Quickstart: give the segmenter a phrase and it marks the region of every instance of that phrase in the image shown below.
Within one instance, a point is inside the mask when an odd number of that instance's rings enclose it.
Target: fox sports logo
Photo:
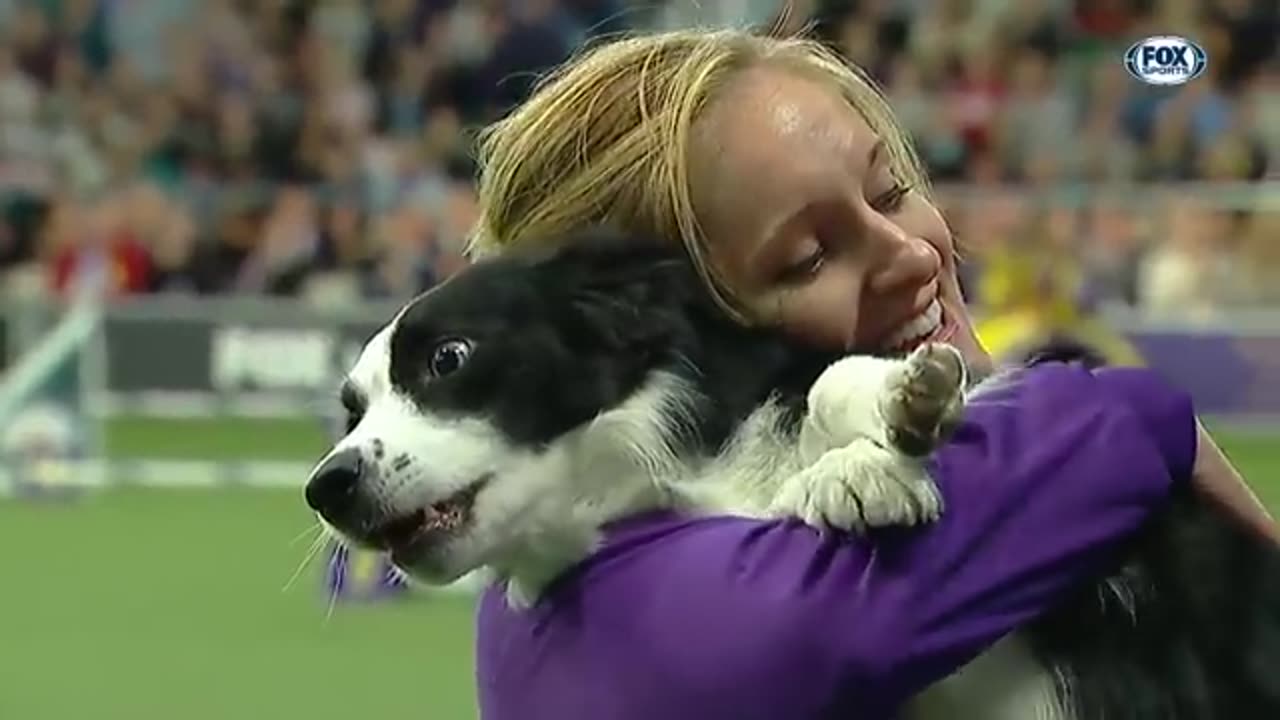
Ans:
[[[1154,36],[1142,40],[1129,47],[1124,56],[1124,64],[1129,73],[1137,79],[1151,85],[1174,86],[1186,83],[1202,74],[1207,64],[1207,55],[1200,46],[1186,38],[1178,36]]]

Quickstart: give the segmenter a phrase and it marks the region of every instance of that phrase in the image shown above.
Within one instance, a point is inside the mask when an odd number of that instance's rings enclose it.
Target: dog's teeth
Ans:
[[[422,525],[424,529],[430,530],[439,528],[442,524],[444,520],[444,515],[434,506],[424,509],[424,519]]]

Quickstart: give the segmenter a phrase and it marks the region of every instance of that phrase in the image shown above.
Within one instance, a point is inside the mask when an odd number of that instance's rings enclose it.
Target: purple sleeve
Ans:
[[[759,526],[736,550],[737,592],[788,596],[812,620],[791,631],[816,636],[817,652],[841,669],[845,687],[873,709],[887,710],[962,666],[999,638],[1048,609],[1068,589],[1096,574],[1167,495],[1174,480],[1189,477],[1196,445],[1195,421],[1189,398],[1146,369],[1091,371],[1075,366],[1048,363],[1016,374],[973,402],[954,441],[937,454],[934,474],[947,504],[942,519],[928,528],[885,531],[874,543],[836,541],[796,522]]]
[[[1155,372],[1136,368],[1106,368],[1094,371],[1095,378],[1104,386],[1106,391],[1128,401],[1130,408],[1137,414],[1159,449],[1174,479],[1182,480],[1190,477],[1195,463],[1198,440],[1198,430],[1194,420],[1191,399],[1186,393],[1176,390]]]

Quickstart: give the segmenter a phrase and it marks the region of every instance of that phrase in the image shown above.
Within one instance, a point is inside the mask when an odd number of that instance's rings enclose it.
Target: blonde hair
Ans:
[[[473,257],[557,240],[571,230],[592,224],[609,224],[631,233],[680,241],[719,303],[741,323],[751,320],[708,258],[707,241],[697,219],[690,184],[690,155],[696,124],[732,78],[748,68],[769,66],[792,71],[832,86],[885,142],[892,168],[902,182],[927,194],[926,176],[904,130],[873,80],[818,42],[798,37],[767,37],[739,30],[685,30],[621,39],[587,51],[544,79],[532,96],[510,115],[481,132],[479,147],[479,218],[467,245]]]

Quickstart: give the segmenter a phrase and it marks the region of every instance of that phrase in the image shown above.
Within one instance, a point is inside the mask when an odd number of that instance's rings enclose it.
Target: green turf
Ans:
[[[1269,506],[1280,516],[1280,434],[1262,433],[1235,433],[1222,431],[1213,433],[1224,452],[1251,483]]]
[[[120,491],[85,499],[73,507],[0,502],[0,719],[25,720],[181,719],[185,720],[411,718],[450,720],[473,718],[470,601],[446,597],[380,606],[339,605],[329,617],[317,574],[305,574],[289,592],[281,591],[303,554],[306,542],[289,542],[311,522],[296,492],[240,490],[196,491]]]
[[[104,424],[104,444],[108,455],[114,457],[145,457],[169,459],[295,459],[317,457],[328,442],[320,419],[238,419],[217,417],[172,419],[132,416],[112,418]]]
[[[185,720],[408,718],[463,720],[474,717],[469,601],[444,597],[378,606],[339,605],[329,619],[315,572],[306,574],[289,593],[281,589],[303,555],[306,542],[290,543],[311,522],[296,491],[229,490],[118,490],[84,498],[72,506],[0,502],[0,684],[0,720],[26,720]],[[325,446],[317,423],[268,421],[142,422],[113,422],[108,434],[115,455],[222,458],[240,458],[250,446],[258,457],[312,457]],[[1274,508],[1280,509],[1280,443],[1275,436],[1222,434],[1220,442]]]

